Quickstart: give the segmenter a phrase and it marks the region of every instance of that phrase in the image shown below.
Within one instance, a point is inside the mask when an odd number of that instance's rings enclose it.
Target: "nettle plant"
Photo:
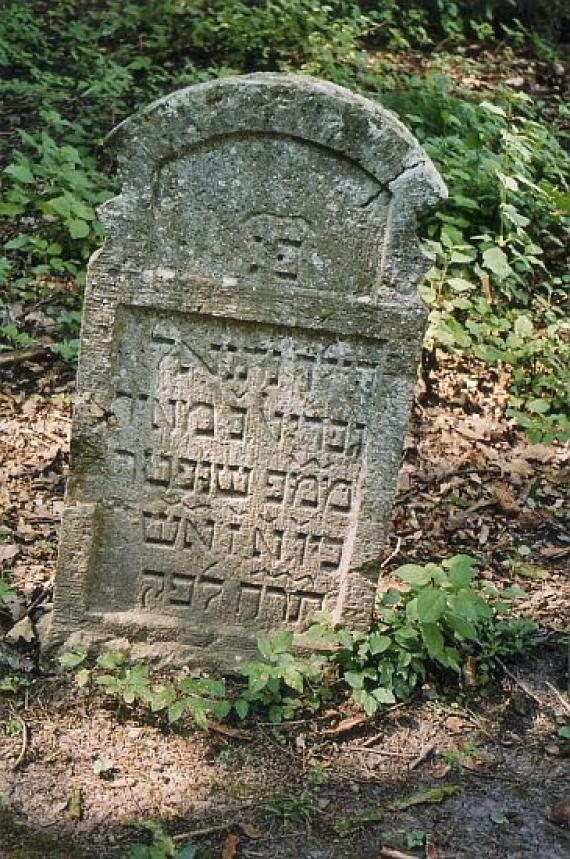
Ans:
[[[511,616],[511,600],[525,595],[520,589],[512,587],[499,592],[492,584],[474,581],[474,559],[466,555],[457,555],[439,565],[430,563],[423,566],[412,564],[401,566],[393,575],[401,581],[402,588],[389,588],[379,601],[376,621],[371,631],[363,633],[332,629],[325,616],[306,633],[312,643],[334,648],[331,660],[337,665],[341,681],[350,688],[353,699],[371,716],[383,706],[407,699],[429,674],[436,676],[442,671],[462,677],[466,664],[474,668],[480,685],[487,683],[497,664],[497,657],[526,652],[536,641],[537,624],[531,621],[520,622]]]
[[[570,223],[569,156],[563,145],[564,134],[540,117],[539,108],[526,95],[503,88],[494,93],[494,102],[475,100],[471,94],[452,92],[449,80],[443,74],[402,79],[382,100],[399,113],[433,157],[449,188],[449,201],[426,226],[428,243],[436,262],[420,290],[431,310],[425,348],[432,351],[438,346],[451,353],[470,353],[490,364],[502,363],[511,369],[510,414],[529,434],[532,440],[568,439],[570,432],[568,405],[570,388],[570,328],[567,317],[567,300],[570,278],[565,270],[564,235]],[[563,107],[559,122],[565,122]]]
[[[500,104],[467,102],[450,94],[445,79],[438,77],[419,95],[414,114],[404,114],[444,174],[450,190],[449,202],[428,228],[435,264],[420,292],[431,308],[426,343],[428,349],[439,345],[451,352],[469,352],[490,364],[501,362],[511,368],[510,413],[534,440],[570,439],[570,329],[566,307],[570,277],[563,271],[565,231],[570,224],[569,157],[551,127],[535,119],[535,109],[526,95],[505,90],[497,94]],[[441,96],[438,104],[433,103],[435,92]],[[402,106],[407,112],[410,95]]]
[[[154,679],[147,664],[129,664],[121,652],[100,653],[91,669],[85,666],[89,656],[83,648],[76,648],[60,656],[60,665],[75,670],[77,683],[88,689],[100,688],[122,706],[142,708],[171,725],[189,715],[199,727],[207,728],[209,719],[260,717],[275,723],[290,720],[301,710],[314,713],[335,696],[345,691],[371,717],[385,706],[406,700],[429,675],[437,682],[442,678],[461,680],[468,666],[472,685],[485,686],[503,659],[522,656],[539,641],[537,623],[512,616],[512,600],[525,595],[520,589],[512,587],[499,592],[492,584],[474,580],[474,558],[460,554],[440,564],[404,565],[393,573],[402,585],[388,589],[379,602],[375,624],[367,633],[333,628],[329,617],[320,612],[300,643],[317,651],[303,657],[293,650],[293,634],[286,630],[274,636],[260,635],[257,642],[261,658],[245,665],[241,671],[243,680],[228,685],[224,680],[207,677],[194,677],[184,673],[168,681]]]
[[[96,170],[94,160],[73,146],[58,144],[46,131],[33,135],[20,130],[22,147],[12,153],[12,160],[4,169],[4,179],[0,201],[0,217],[10,219],[10,237],[4,246],[4,267],[5,277],[11,269],[15,275],[11,286],[24,291],[31,285],[50,275],[80,277],[92,249],[103,240],[102,226],[96,216],[95,207],[110,197],[110,181]]]

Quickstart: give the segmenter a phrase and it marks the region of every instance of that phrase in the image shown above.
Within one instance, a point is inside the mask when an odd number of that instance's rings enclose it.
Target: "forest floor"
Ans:
[[[516,610],[539,620],[545,635],[542,648],[513,665],[487,694],[447,694],[427,685],[409,702],[391,707],[369,720],[348,704],[280,726],[259,722],[204,732],[185,722],[166,730],[134,710],[119,711],[104,694],[89,695],[51,665],[38,665],[35,639],[22,648],[0,641],[0,674],[30,677],[30,688],[0,692],[0,857],[11,859],[123,857],[133,842],[149,841],[142,822],[154,819],[182,846],[190,841],[199,846],[198,857],[278,857],[282,859],[360,859],[401,854],[437,859],[529,857],[555,859],[570,856],[570,830],[549,820],[552,808],[570,795],[570,746],[556,736],[560,725],[569,721],[568,653],[553,637],[570,624],[570,545],[567,492],[570,481],[570,450],[556,445],[530,444],[505,417],[506,381],[501,371],[441,355],[428,387],[418,389],[413,418],[404,447],[390,542],[381,565],[381,586],[389,584],[391,571],[405,562],[438,560],[462,551],[477,558],[482,577],[520,585],[529,595]],[[43,329],[40,305],[26,318],[41,347],[7,368],[0,393],[0,433],[3,457],[0,467],[0,570],[21,594],[0,618],[5,630],[29,610],[35,625],[44,625],[51,594],[67,464],[73,381],[69,370],[51,360],[49,328]],[[541,65],[522,59],[509,65],[492,56],[470,65],[461,59],[455,78],[464,86],[486,90],[508,75],[510,85],[557,104],[561,97],[560,79],[546,80]],[[424,56],[410,56],[410,71],[430,63]],[[570,799],[557,818],[562,824],[570,818]],[[96,763],[103,757],[111,767],[98,775]],[[427,835],[426,845],[413,849],[414,829],[417,842]]]
[[[403,562],[436,560],[462,551],[476,557],[486,579],[519,584],[529,593],[518,610],[539,619],[546,639],[538,652],[515,664],[486,696],[448,696],[427,685],[410,703],[391,707],[374,719],[365,719],[348,704],[279,727],[260,722],[206,733],[186,723],[166,730],[135,711],[117,712],[116,705],[101,694],[89,695],[51,666],[37,673],[33,641],[28,653],[3,645],[3,659],[35,679],[29,690],[0,698],[0,857],[123,857],[131,844],[146,841],[142,821],[155,819],[181,845],[190,840],[199,845],[198,857],[304,857],[308,859],[390,856],[390,849],[429,859],[463,857],[567,857],[570,851],[570,831],[548,820],[552,806],[569,795],[570,749],[557,736],[558,727],[568,721],[567,654],[548,635],[570,623],[569,538],[564,528],[565,496],[570,476],[570,451],[558,445],[530,445],[504,417],[505,378],[479,364],[440,357],[438,369],[417,396],[400,472],[391,539],[380,574],[383,585]],[[0,476],[0,500],[5,514],[0,543],[0,560],[37,620],[50,594],[67,463],[72,379],[60,365],[31,360],[15,369],[0,395],[4,460]],[[428,835],[427,847],[413,850],[414,829]],[[416,792],[444,788],[431,804]],[[103,757],[113,769],[97,775],[93,764]],[[353,819],[367,811],[377,822]]]

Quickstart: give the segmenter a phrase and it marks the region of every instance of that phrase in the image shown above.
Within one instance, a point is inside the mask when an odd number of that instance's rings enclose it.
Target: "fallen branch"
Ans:
[[[387,847],[382,847],[380,851],[380,857],[384,857],[384,859],[418,859],[415,857],[411,854],[405,853],[395,849]]]
[[[14,714],[21,727],[21,746],[19,755],[11,768],[13,772],[19,768],[23,762],[25,757],[28,745],[29,733],[28,727],[26,723],[18,714]]]
[[[385,568],[389,563],[392,560],[399,554],[401,546],[402,541],[400,535],[397,538],[397,543],[395,548],[392,552],[380,565],[381,570]]]
[[[519,678],[512,672],[507,667],[498,657],[496,660],[507,676],[511,678],[522,691],[541,708],[544,706],[543,701]]]
[[[4,353],[0,353],[0,366],[9,366],[46,355],[49,351],[48,347],[36,347],[32,348],[18,350],[14,350]]]
[[[173,840],[177,841],[184,840],[189,840],[193,838],[202,837],[219,832],[222,832],[234,827],[235,823],[231,821],[226,823],[213,825],[211,826],[184,832],[173,836]]]
[[[545,681],[545,684],[555,696],[560,703],[568,714],[570,714],[570,702],[568,702],[556,688],[553,684],[548,681]]]
[[[428,758],[435,749],[438,744],[434,741],[426,746],[414,760],[410,763],[408,767],[409,771],[413,770],[419,766],[423,762]]]

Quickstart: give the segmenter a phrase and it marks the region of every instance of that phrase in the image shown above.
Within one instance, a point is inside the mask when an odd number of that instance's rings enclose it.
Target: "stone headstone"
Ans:
[[[123,192],[100,211],[108,241],[90,262],[72,437],[72,459],[61,537],[51,640],[59,642],[77,633],[158,643],[194,662],[230,669],[252,651],[258,631],[288,629],[301,634],[316,611],[327,610],[335,621],[354,627],[366,625],[371,616],[405,429],[408,420],[426,312],[414,288],[429,263],[416,238],[416,214],[445,195],[444,185],[423,150],[394,116],[373,103],[335,86],[307,77],[267,74],[224,79],[175,92],[115,129]]]

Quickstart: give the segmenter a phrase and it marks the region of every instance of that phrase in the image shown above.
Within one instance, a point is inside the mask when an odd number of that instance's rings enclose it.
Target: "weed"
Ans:
[[[475,742],[471,740],[467,740],[459,747],[451,747],[445,750],[442,755],[449,767],[455,772],[461,773],[464,766],[468,765],[477,749]]]
[[[309,825],[315,813],[313,802],[310,796],[304,792],[294,795],[277,791],[268,795],[261,806],[267,817],[285,831],[290,830],[301,824]]]
[[[149,664],[129,664],[122,653],[112,651],[100,654],[91,668],[86,667],[89,654],[82,648],[71,649],[59,658],[61,666],[75,671],[78,684],[89,689],[99,688],[117,700],[119,706],[139,706],[171,725],[189,715],[199,727],[208,728],[208,718],[224,719],[233,716],[243,720],[256,713],[275,725],[293,718],[301,709],[314,713],[338,691],[346,688],[368,715],[374,715],[381,707],[408,699],[429,674],[437,681],[441,672],[460,683],[469,675],[469,688],[487,685],[504,660],[521,657],[540,642],[538,625],[533,620],[512,616],[511,601],[525,595],[518,587],[505,588],[501,593],[491,583],[475,581],[473,557],[458,555],[439,564],[405,565],[394,572],[402,587],[388,589],[379,602],[375,624],[367,633],[332,628],[329,617],[319,613],[300,644],[322,650],[304,658],[293,653],[293,635],[288,630],[271,637],[260,634],[258,643],[261,659],[246,664],[240,671],[247,682],[230,689],[223,680],[182,675],[167,682],[153,680]]]

